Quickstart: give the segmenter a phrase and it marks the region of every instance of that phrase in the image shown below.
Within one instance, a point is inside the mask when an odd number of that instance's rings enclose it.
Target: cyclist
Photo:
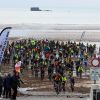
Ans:
[[[62,75],[62,89],[64,93],[66,89],[65,90],[65,86],[67,79],[68,78],[64,75]]]
[[[53,77],[54,81],[54,87],[56,91],[56,92],[58,95],[61,90],[61,80],[62,78],[59,72],[58,72],[56,73],[55,73]]]
[[[81,66],[79,66],[78,71],[80,78],[82,78],[83,67]]]
[[[70,79],[70,84],[72,92],[74,91],[74,89],[75,81],[73,76],[72,76],[68,79]]]

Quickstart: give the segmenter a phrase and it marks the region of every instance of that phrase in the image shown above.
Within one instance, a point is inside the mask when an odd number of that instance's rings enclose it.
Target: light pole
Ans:
[[[81,35],[80,42],[82,41],[84,36],[86,32],[84,30]]]

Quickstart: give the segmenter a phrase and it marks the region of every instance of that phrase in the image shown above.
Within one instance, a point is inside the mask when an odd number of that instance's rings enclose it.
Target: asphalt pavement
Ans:
[[[25,96],[23,97],[17,97],[17,100],[87,100],[89,98],[73,98],[61,97],[57,96],[59,97],[55,96],[57,97],[49,97],[45,96],[47,97],[43,96]],[[4,100],[10,100],[8,99],[1,99]]]

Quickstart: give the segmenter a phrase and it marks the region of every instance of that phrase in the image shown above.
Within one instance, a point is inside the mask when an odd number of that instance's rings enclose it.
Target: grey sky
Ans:
[[[75,7],[82,8],[80,7],[85,8],[99,8],[100,6],[100,0],[0,0],[0,8],[21,8],[26,9],[32,6],[36,6],[45,7],[43,8],[47,7],[51,8],[56,6],[57,7]]]
[[[0,0],[0,23],[48,23],[61,23],[74,24],[78,23],[87,24],[100,24],[100,0]],[[53,11],[51,12],[30,12],[30,7],[37,7],[35,6],[41,7],[39,8],[43,10],[48,9]],[[58,10],[57,12],[55,11]],[[8,19],[10,20],[7,20]]]

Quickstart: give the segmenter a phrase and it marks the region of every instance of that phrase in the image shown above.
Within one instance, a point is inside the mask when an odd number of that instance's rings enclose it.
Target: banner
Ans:
[[[0,65],[1,65],[3,57],[4,57],[4,52],[7,45],[9,33],[11,29],[11,27],[7,27],[3,29],[0,34]]]

